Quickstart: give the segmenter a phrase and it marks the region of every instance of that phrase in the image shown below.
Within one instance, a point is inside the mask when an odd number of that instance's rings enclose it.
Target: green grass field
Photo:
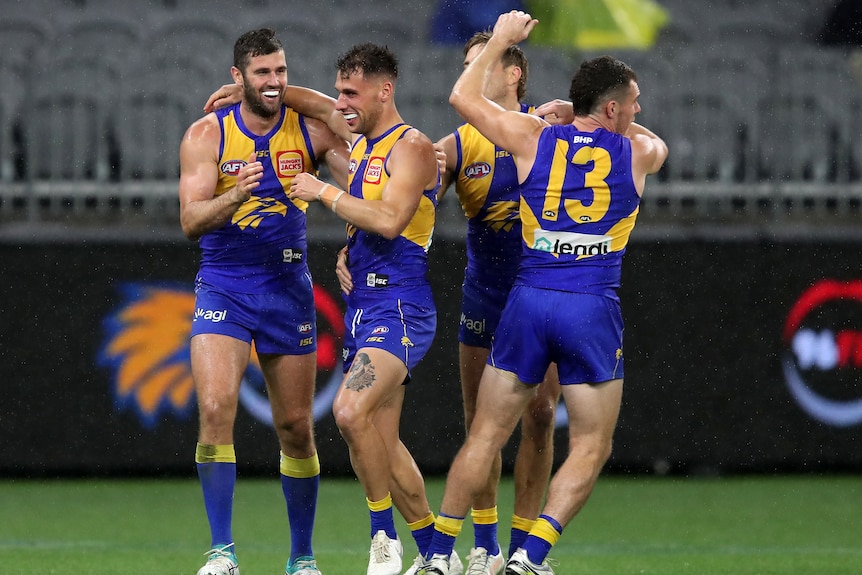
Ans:
[[[602,476],[588,505],[566,530],[551,556],[558,561],[557,575],[645,574],[650,575],[702,574],[707,575],[857,575],[862,572],[862,478],[850,476],[822,477],[807,476],[718,478],[703,479]],[[193,479],[0,481],[0,571],[4,575],[84,574],[89,575],[193,575],[203,561],[209,538],[198,483]],[[281,575],[288,551],[288,529],[278,479],[239,479],[235,501],[234,530],[242,575]],[[323,479],[315,539],[316,556],[324,575],[364,575],[369,541],[367,514],[361,489],[354,479]],[[501,544],[508,544],[508,518],[511,512],[511,482],[505,478],[500,490]],[[417,552],[403,522],[397,524],[405,544],[405,569]],[[428,480],[429,497],[435,511],[442,495],[442,478]],[[473,538],[468,526],[455,547],[465,556]]]

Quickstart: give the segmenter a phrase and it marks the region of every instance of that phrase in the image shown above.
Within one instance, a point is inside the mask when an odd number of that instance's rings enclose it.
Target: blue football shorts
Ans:
[[[623,322],[619,301],[610,297],[521,286],[514,286],[494,336],[488,364],[513,373],[524,383],[537,384],[543,381],[549,363],[553,362],[557,364],[561,384],[599,383],[624,377],[622,344],[623,338]]]
[[[229,336],[249,343],[254,342],[257,352],[269,354],[302,355],[317,351],[316,314],[314,304],[311,274],[305,273],[296,284],[282,293],[258,294],[244,294],[228,292],[207,284],[198,284],[195,289],[196,300],[191,332],[192,336],[199,334],[217,334]]]
[[[462,299],[458,340],[463,344],[476,347],[490,348],[493,335],[497,327],[511,287],[511,283],[504,286],[481,283],[467,273],[462,286]]]
[[[343,370],[347,373],[358,350],[364,348],[376,348],[385,350],[402,360],[409,370],[413,369],[426,354],[430,348],[436,332],[436,309],[429,289],[417,291],[420,297],[411,297],[391,298],[384,295],[366,297],[353,294],[348,298],[348,303],[344,318],[346,330],[344,339],[343,360]]]

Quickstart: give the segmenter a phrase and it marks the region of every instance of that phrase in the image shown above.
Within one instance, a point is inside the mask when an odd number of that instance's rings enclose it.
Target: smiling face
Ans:
[[[250,57],[248,64],[243,71],[233,68],[234,80],[242,84],[244,105],[254,114],[266,119],[272,118],[278,115],[287,83],[287,69],[285,55],[283,49],[269,54]]]
[[[335,87],[339,94],[336,104],[336,110],[343,114],[351,132],[369,137],[378,136],[375,132],[383,111],[383,103],[392,93],[392,84],[381,75],[367,77],[362,71],[354,71],[347,74],[338,73],[336,78]]]

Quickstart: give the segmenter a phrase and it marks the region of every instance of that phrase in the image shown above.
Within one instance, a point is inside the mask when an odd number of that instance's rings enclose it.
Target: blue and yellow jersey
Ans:
[[[416,213],[400,235],[393,240],[347,225],[349,266],[353,280],[355,291],[422,285],[427,284],[427,252],[431,243],[435,223],[436,201],[436,191],[439,186],[439,177],[438,185],[424,192]],[[412,127],[405,124],[398,124],[373,141],[361,136],[352,147],[349,166],[349,193],[355,197],[367,200],[379,200],[390,177],[387,166],[388,157],[397,141]]]
[[[482,285],[497,284],[510,285],[518,266],[521,238],[521,226],[519,212],[519,185],[514,160],[510,153],[497,147],[481,134],[471,124],[464,124],[454,133],[457,153],[455,172],[455,189],[468,221],[467,234],[467,275],[478,278]],[[521,112],[528,113],[532,111],[533,107],[521,103]]]
[[[616,289],[620,283],[622,257],[638,213],[640,200],[632,178],[631,142],[628,138],[602,129],[591,132],[580,132],[572,125],[546,127],[540,135],[535,164],[521,188],[520,212],[522,223],[523,253],[516,284],[567,291],[589,293],[616,297]]]
[[[260,185],[222,228],[206,234],[200,240],[202,255],[198,281],[240,293],[268,293],[284,290],[300,274],[307,272],[306,202],[288,199],[289,187],[295,175],[302,172],[317,174],[316,162],[309,135],[303,117],[290,108],[282,106],[281,119],[269,134],[258,136],[247,130],[239,113],[239,103],[215,112],[221,127],[222,139],[218,162],[219,174],[215,195],[219,196],[235,186],[237,173],[254,151],[263,164],[264,172]]]

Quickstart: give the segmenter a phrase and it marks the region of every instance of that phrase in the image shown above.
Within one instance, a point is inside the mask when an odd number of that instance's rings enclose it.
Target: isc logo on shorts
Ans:
[[[367,274],[366,279],[366,287],[384,287],[388,286],[388,282],[389,280],[388,275],[378,274],[372,272]]]
[[[283,252],[283,262],[288,263],[301,263],[303,260],[303,251],[298,249],[287,248],[282,250]]]

